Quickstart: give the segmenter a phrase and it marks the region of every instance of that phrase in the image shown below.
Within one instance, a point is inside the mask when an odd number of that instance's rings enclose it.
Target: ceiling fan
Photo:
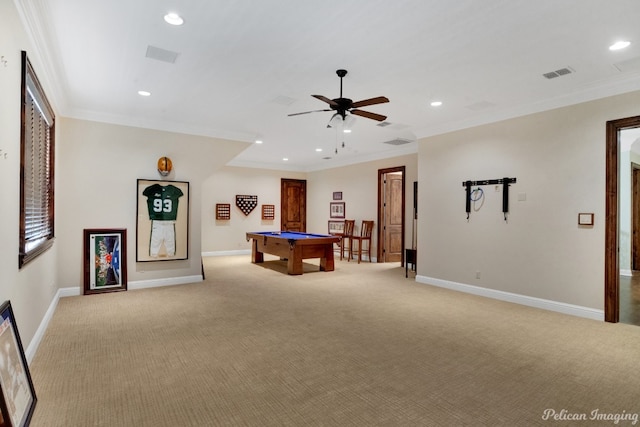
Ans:
[[[335,111],[334,117],[339,115],[344,122],[347,113],[356,115],[378,121],[383,121],[387,118],[386,116],[357,109],[360,107],[384,103],[389,102],[389,99],[383,96],[363,100],[355,102],[348,98],[343,98],[342,93],[342,79],[347,74],[347,70],[340,69],[335,72],[340,77],[340,97],[335,99],[330,99],[321,95],[311,95],[314,97],[329,104],[330,108],[328,109],[315,110],[290,114],[287,116],[294,116],[316,112]]]

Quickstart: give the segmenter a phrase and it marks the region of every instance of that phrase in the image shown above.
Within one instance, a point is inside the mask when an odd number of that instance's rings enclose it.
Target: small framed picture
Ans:
[[[342,200],[342,192],[333,192],[333,200]]]
[[[127,282],[126,229],[84,229],[84,295],[127,290]]]
[[[581,225],[593,226],[594,224],[594,214],[592,213],[579,213],[578,216],[578,224]]]
[[[344,221],[336,220],[329,220],[328,223],[328,233],[331,234],[343,234],[344,230]]]
[[[330,205],[330,218],[345,218],[345,202],[331,202]]]
[[[4,398],[4,404],[2,410],[3,425],[12,426],[28,426],[34,411],[37,400],[28,365],[18,331],[10,301],[5,301],[0,307],[1,318],[0,331],[0,384]]]

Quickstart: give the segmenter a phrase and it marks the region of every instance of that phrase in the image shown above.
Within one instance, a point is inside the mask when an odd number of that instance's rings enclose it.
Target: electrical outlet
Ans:
[[[481,273],[480,271],[476,271],[476,279],[480,279],[481,277]]]

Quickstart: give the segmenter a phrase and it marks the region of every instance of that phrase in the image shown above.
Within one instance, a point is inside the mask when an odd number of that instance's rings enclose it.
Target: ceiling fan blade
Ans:
[[[354,109],[349,111],[351,112],[349,113],[353,114],[367,118],[379,121],[383,121],[386,120],[387,116],[382,115],[365,111],[361,110]]]
[[[356,108],[365,106],[378,104],[385,103],[389,102],[389,99],[383,96],[379,96],[379,97],[372,98],[355,102],[351,105],[352,108]]]
[[[324,109],[320,110],[315,110],[303,112],[288,114],[288,116],[295,116],[300,115],[307,114],[315,112],[319,112],[332,111],[331,109]]]
[[[312,95],[312,96],[333,106],[338,106],[338,103],[324,96],[320,95]]]

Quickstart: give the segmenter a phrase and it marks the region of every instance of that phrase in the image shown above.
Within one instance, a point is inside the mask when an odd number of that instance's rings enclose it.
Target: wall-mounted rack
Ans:
[[[496,185],[503,184],[503,208],[504,220],[507,221],[507,215],[509,207],[509,185],[516,182],[516,178],[512,178],[504,177],[505,178],[486,180],[470,181],[470,180],[462,182],[462,186],[465,187],[466,199],[466,207],[467,219],[468,221],[471,210],[471,186]]]

